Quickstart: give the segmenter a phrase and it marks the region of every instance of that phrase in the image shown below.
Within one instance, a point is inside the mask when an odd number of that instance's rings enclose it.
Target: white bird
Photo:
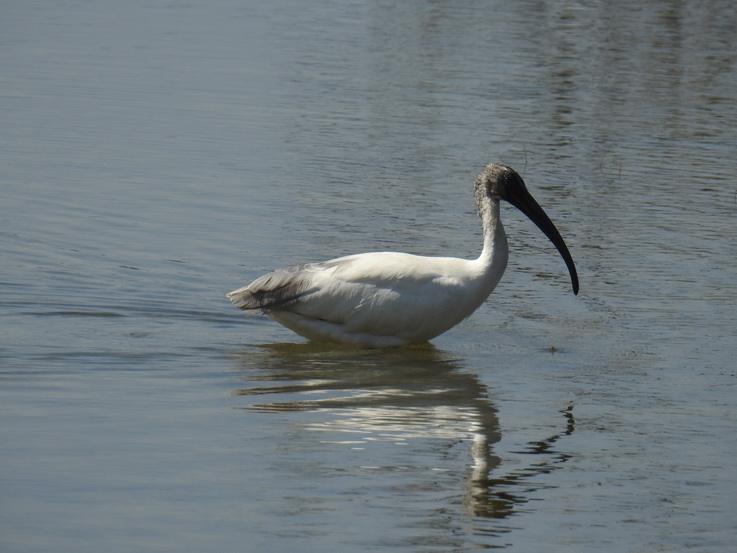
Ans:
[[[356,254],[323,262],[291,266],[262,276],[250,284],[227,295],[233,304],[246,311],[265,314],[298,334],[315,341],[329,341],[377,346],[394,346],[427,341],[450,329],[473,313],[488,297],[501,279],[507,265],[508,255],[507,239],[500,217],[500,201],[505,200],[519,209],[542,230],[559,251],[569,270],[574,294],[578,294],[578,277],[573,260],[558,230],[528,191],[523,180],[514,169],[499,163],[491,163],[478,174],[475,183],[475,200],[483,228],[483,249],[478,259],[470,260],[448,257],[424,257],[405,253],[383,252]]]

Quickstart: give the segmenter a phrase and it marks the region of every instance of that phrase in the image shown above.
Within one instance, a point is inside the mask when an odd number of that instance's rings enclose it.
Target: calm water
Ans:
[[[519,551],[732,552],[737,491],[737,346],[737,239],[737,9],[733,1],[675,2],[296,2],[32,1],[3,5],[0,20],[0,264],[0,549],[5,552],[193,551],[250,552],[464,551],[510,547]],[[503,212],[512,250],[507,274],[491,298],[473,317],[427,346],[376,351],[310,344],[266,318],[244,318],[223,295],[277,266],[376,249],[474,257],[481,250],[470,187],[477,170],[494,159],[514,165],[561,230],[579,267],[582,294],[573,297],[563,261],[532,224],[510,207]]]

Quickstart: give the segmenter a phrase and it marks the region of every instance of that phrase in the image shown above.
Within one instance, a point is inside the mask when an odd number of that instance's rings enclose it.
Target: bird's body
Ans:
[[[475,196],[484,231],[484,247],[478,259],[470,260],[447,257],[429,257],[393,252],[366,253],[337,258],[326,262],[293,266],[274,271],[227,295],[236,306],[247,311],[261,312],[308,339],[380,346],[393,346],[427,341],[448,330],[473,313],[488,297],[501,279],[507,264],[508,248],[506,236],[500,218],[500,199],[506,199],[528,214],[555,243],[570,268],[575,293],[578,285],[572,260],[559,234],[542,210],[527,192],[521,177],[509,167],[491,163],[477,178]]]
[[[424,257],[404,253],[380,252],[347,256],[322,263],[297,266],[276,271],[254,282],[248,287],[281,290],[284,286],[293,288],[286,294],[292,303],[265,311],[270,317],[301,335],[311,339],[384,346],[426,341],[446,331],[471,314],[488,296],[501,277],[506,263],[506,251],[501,247],[494,263],[445,257]],[[232,297],[236,306],[248,306],[253,297],[249,290],[239,290]]]

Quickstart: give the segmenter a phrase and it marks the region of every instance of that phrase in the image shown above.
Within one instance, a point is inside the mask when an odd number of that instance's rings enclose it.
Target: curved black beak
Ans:
[[[503,198],[516,207],[530,219],[549,239],[557,249],[565,262],[570,274],[574,294],[578,294],[579,287],[578,276],[573,260],[567,247],[563,239],[555,226],[541,207],[527,190],[524,184],[521,180],[516,185],[507,187],[504,192]]]

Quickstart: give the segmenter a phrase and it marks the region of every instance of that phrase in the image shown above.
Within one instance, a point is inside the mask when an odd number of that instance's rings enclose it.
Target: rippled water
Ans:
[[[523,551],[731,551],[735,536],[735,386],[737,155],[737,10],[732,2],[367,2],[177,3],[96,1],[53,4],[32,1],[3,8],[0,60],[3,75],[0,111],[0,292],[0,544],[3,551],[462,551],[510,547]],[[364,251],[397,250],[429,255],[478,256],[481,238],[471,196],[472,177],[492,159],[514,165],[560,229],[580,269],[581,293],[573,297],[562,260],[532,224],[510,207],[502,211],[512,250],[508,271],[490,300],[468,320],[428,345],[382,351],[310,344],[266,318],[244,318],[223,295],[274,267]]]

